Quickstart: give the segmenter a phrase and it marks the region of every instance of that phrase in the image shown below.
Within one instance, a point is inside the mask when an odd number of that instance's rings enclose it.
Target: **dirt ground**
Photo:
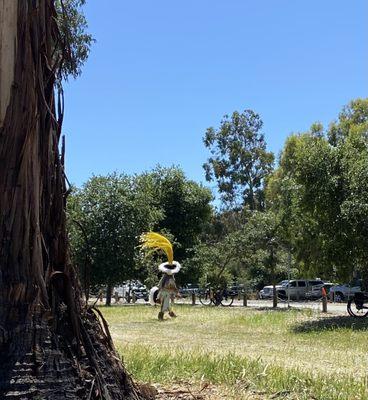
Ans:
[[[224,388],[207,383],[203,383],[200,387],[189,382],[180,382],[169,387],[158,384],[147,385],[143,384],[145,393],[153,400],[241,400],[264,400],[280,399],[289,400],[294,399],[289,392],[284,392],[267,395],[265,392],[249,390],[245,387],[234,387],[232,393]]]

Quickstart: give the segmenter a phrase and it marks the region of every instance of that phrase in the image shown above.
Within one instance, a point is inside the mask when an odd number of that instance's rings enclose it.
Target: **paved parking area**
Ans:
[[[290,301],[289,308],[306,309],[311,309],[317,312],[318,311],[322,312],[322,301]],[[327,310],[329,314],[330,313],[340,315],[347,315],[347,307],[346,303],[334,303],[328,302]],[[247,307],[263,309],[268,308],[272,309],[272,300],[247,300]],[[115,303],[115,300],[112,300],[112,306],[133,306],[136,304],[145,304],[150,305],[143,300],[139,300],[135,303],[129,303],[129,304],[122,300],[119,301],[119,303]],[[187,298],[177,299],[176,298],[175,303],[180,304],[191,304],[191,299]],[[243,307],[243,300],[235,299],[231,307]],[[287,302],[279,300],[277,307],[281,309],[287,309],[288,307]],[[196,301],[196,306],[206,307],[201,304],[197,298]],[[105,299],[103,301],[99,301],[95,304],[100,305],[105,304]],[[89,304],[94,304],[97,299],[90,299]]]
[[[278,300],[278,308],[308,308],[317,311],[322,311],[322,301],[290,301],[289,306],[287,301]],[[336,303],[328,302],[327,307],[328,313],[343,315],[347,314],[347,303]],[[247,300],[247,307],[256,308],[272,308],[272,300]],[[177,299],[175,302],[179,304],[191,304],[191,299],[187,298],[183,299]],[[243,300],[235,299],[232,306],[241,307],[243,306]],[[196,299],[196,304],[201,305],[198,299]]]
[[[303,301],[305,302],[299,301],[300,302],[294,301],[290,301],[290,308],[307,308],[312,309],[316,311],[322,311],[322,301]],[[328,302],[327,309],[329,313],[338,314],[342,315],[347,314],[347,307],[346,303],[334,303]],[[248,307],[261,308],[272,308],[272,300],[248,300],[247,303]],[[277,306],[280,308],[288,308],[287,302],[279,301]],[[234,305],[238,306],[242,306],[243,302],[238,300],[234,300]]]
[[[277,308],[308,308],[317,311],[322,311],[322,301],[298,301],[290,301],[289,306],[288,306],[287,302],[279,301]],[[327,309],[328,313],[343,315],[347,314],[347,307],[346,303],[332,303],[328,302]],[[247,300],[247,307],[256,308],[272,308],[272,300]],[[241,307],[243,306],[243,301],[235,299],[232,306]],[[182,300],[180,299],[175,302],[179,304],[181,303],[188,304],[192,302],[188,300]],[[199,301],[196,299],[196,304],[200,305]]]

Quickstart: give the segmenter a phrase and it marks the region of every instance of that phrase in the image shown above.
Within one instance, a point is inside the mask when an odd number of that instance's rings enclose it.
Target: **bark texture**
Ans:
[[[17,17],[17,1],[9,0],[0,0],[0,83],[0,126],[2,126],[3,120],[10,96],[11,86],[13,79],[14,67],[13,69],[16,50]]]
[[[58,153],[63,112],[62,95],[55,95],[55,77],[62,61],[59,53],[54,50],[61,45],[53,0],[0,0],[0,228],[0,399],[142,399],[143,397],[126,372],[114,348],[107,325],[98,311],[88,308],[82,304],[79,286],[74,270],[69,261],[65,221],[66,190],[63,163],[63,156]]]

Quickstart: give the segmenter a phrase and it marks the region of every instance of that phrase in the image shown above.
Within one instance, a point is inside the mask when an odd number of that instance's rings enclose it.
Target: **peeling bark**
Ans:
[[[12,81],[13,83],[14,66],[16,50],[17,22],[17,1],[11,0],[0,0],[0,128],[2,125],[6,110],[9,103]]]
[[[100,325],[101,316],[82,304],[80,289],[74,269],[69,260],[65,220],[66,191],[63,163],[58,147],[60,138],[63,106],[59,95],[59,104],[55,99],[55,81],[60,61],[55,56],[55,48],[60,37],[55,20],[56,15],[52,0],[0,0],[0,229],[0,399],[130,399],[139,400],[143,397],[126,372],[115,350],[106,324]]]

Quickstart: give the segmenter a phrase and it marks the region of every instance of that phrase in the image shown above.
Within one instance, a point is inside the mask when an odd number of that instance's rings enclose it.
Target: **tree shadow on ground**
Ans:
[[[348,316],[333,316],[329,317],[322,317],[316,320],[301,322],[291,328],[292,332],[297,333],[319,332],[322,331],[332,331],[337,330],[342,328],[354,330],[362,330],[360,331],[368,330],[368,318],[355,318]]]
[[[264,306],[265,307],[259,307],[245,308],[249,310],[261,311],[280,312],[286,312],[284,313],[291,312],[297,312],[304,313],[309,309],[305,309],[294,307],[286,308],[288,307],[276,307],[276,308]]]

